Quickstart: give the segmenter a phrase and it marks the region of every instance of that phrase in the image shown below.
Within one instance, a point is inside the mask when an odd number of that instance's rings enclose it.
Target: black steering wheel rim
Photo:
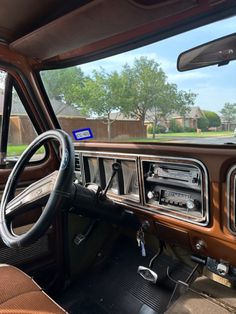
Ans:
[[[0,218],[0,232],[3,242],[10,247],[20,247],[28,245],[40,238],[47,230],[51,224],[56,211],[64,207],[71,195],[71,190],[74,177],[74,148],[71,139],[67,133],[61,130],[50,130],[39,135],[27,148],[23,153],[13,168],[9,176],[1,199]],[[49,140],[55,140],[60,143],[61,151],[61,160],[57,178],[56,178],[53,190],[50,195],[45,207],[40,217],[34,224],[30,230],[21,235],[17,235],[10,231],[6,219],[6,211],[7,205],[16,187],[17,180],[23,169],[25,168],[26,164],[38,149]]]

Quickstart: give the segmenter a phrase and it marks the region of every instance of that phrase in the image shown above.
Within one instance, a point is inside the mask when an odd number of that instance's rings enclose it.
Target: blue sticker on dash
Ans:
[[[93,138],[93,134],[90,128],[82,128],[84,129],[80,129],[72,131],[73,135],[75,140],[84,140],[88,139]]]

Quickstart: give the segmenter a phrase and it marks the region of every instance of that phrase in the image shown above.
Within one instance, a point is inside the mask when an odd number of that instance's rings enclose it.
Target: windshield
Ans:
[[[236,91],[234,79],[235,65],[234,61],[224,66],[213,66],[186,72],[178,72],[176,68],[177,59],[180,53],[184,51],[207,42],[235,32],[236,18],[234,17],[190,31],[144,47],[111,57],[79,66],[57,70],[50,70],[41,72],[41,76],[53,108],[58,118],[62,128],[70,134],[74,141],[91,141],[162,142],[204,144],[213,144],[236,143]]]

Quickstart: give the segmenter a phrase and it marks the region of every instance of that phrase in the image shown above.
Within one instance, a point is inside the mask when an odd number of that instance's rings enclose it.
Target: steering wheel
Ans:
[[[28,245],[40,238],[47,230],[51,224],[55,213],[66,205],[71,195],[72,184],[74,177],[74,150],[72,142],[68,134],[61,130],[50,130],[39,135],[28,147],[22,154],[12,170],[6,184],[1,201],[0,216],[0,232],[3,242],[9,247],[20,247]],[[33,183],[22,192],[13,198],[19,176],[34,153],[44,144],[50,140],[59,142],[61,151],[61,159],[59,169],[47,176]],[[18,215],[39,205],[45,206],[40,216],[31,228],[25,233],[17,236],[13,231],[11,225],[12,219]]]

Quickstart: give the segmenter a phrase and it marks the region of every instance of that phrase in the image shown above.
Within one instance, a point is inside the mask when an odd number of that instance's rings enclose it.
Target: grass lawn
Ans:
[[[197,138],[206,137],[215,137],[228,136],[232,136],[234,132],[230,131],[208,131],[206,132],[197,133],[195,132],[188,132],[176,133],[172,133],[156,134],[156,138],[169,137],[193,137]],[[152,134],[148,134],[148,138],[152,138]]]
[[[233,132],[231,131],[209,131],[207,132],[203,132],[199,133],[193,132],[173,133],[157,134],[156,135],[155,139],[152,138],[152,134],[148,134],[147,138],[131,138],[125,141],[133,142],[137,141],[142,142],[164,142],[177,138],[201,138],[220,137],[224,137],[233,136]]]
[[[27,145],[8,145],[7,150],[7,156],[20,156],[24,150],[29,146]],[[44,153],[44,147],[42,147],[35,153],[40,153],[40,154]]]

